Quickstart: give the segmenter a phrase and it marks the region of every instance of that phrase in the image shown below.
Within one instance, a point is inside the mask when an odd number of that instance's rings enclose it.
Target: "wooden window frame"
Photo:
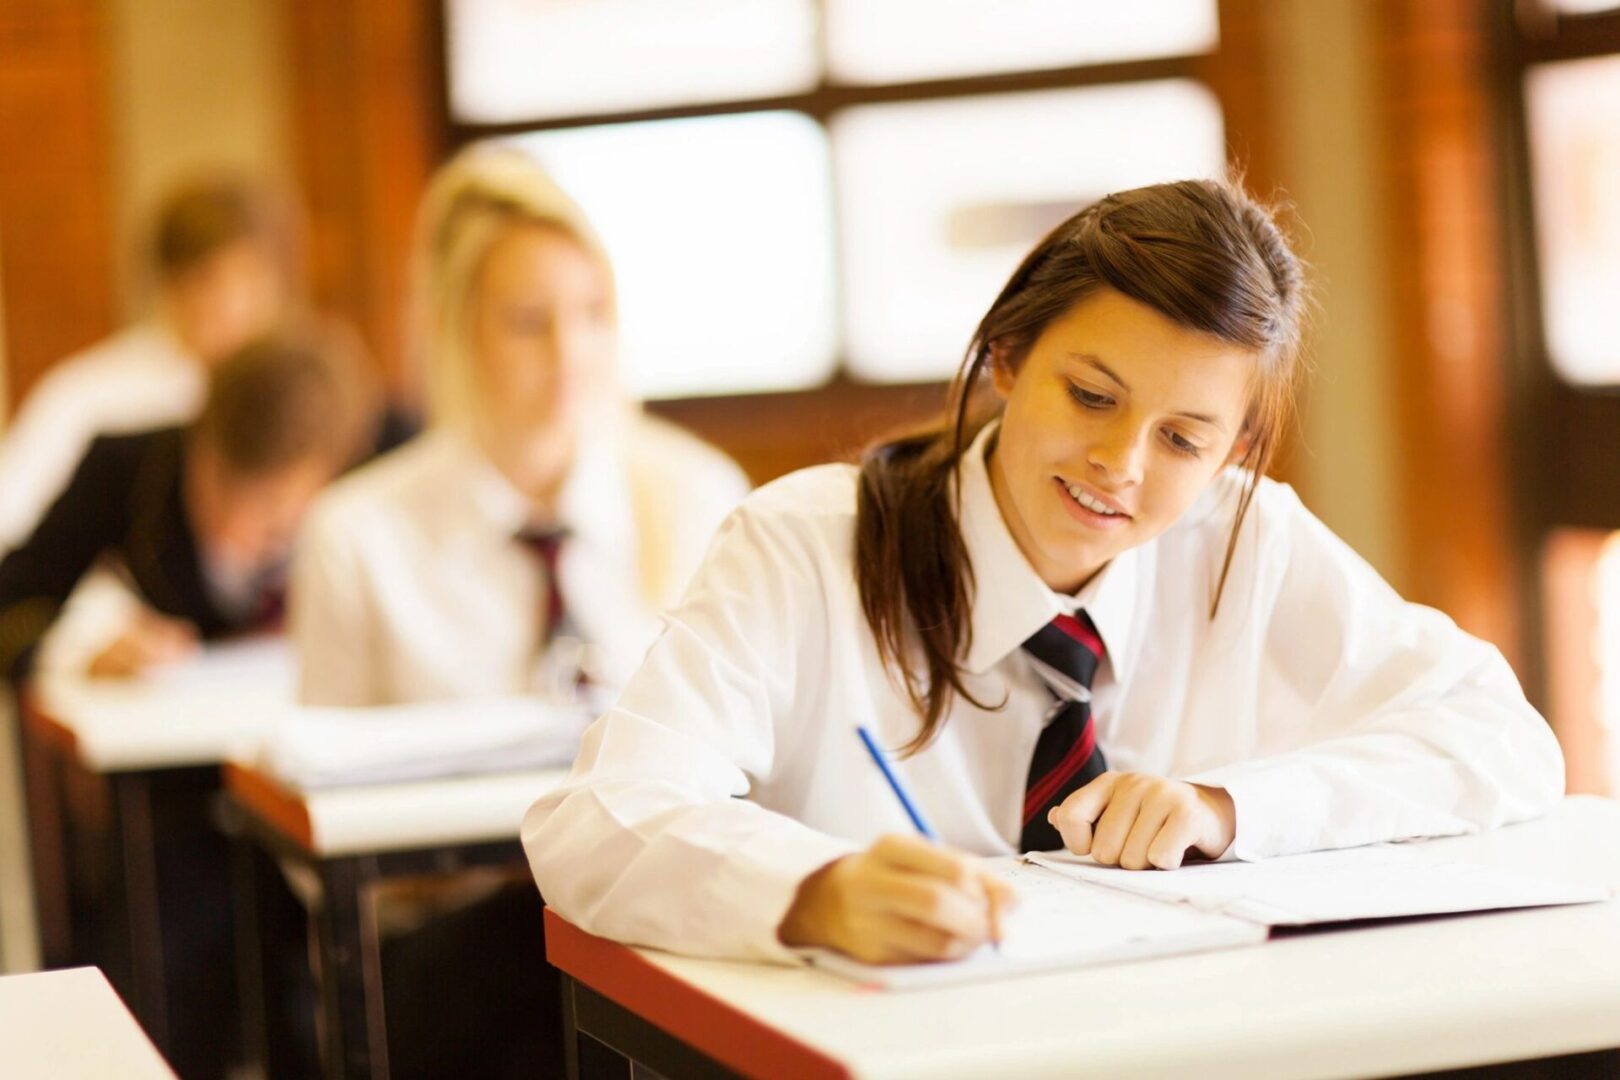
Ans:
[[[1556,591],[1543,574],[1549,542],[1571,529],[1620,530],[1620,467],[1601,468],[1603,462],[1620,462],[1620,386],[1577,385],[1564,379],[1554,367],[1546,338],[1536,233],[1529,124],[1524,75],[1537,64],[1620,54],[1620,10],[1580,15],[1555,15],[1538,4],[1521,2],[1495,4],[1491,43],[1495,61],[1503,216],[1501,240],[1505,254],[1508,325],[1507,390],[1513,508],[1526,640],[1524,675],[1534,697],[1547,702],[1568,696],[1551,685],[1561,666],[1548,660],[1548,648],[1561,637],[1547,606]]]
[[[446,155],[476,140],[599,125],[781,110],[801,112],[825,125],[837,111],[857,106],[1138,83],[1174,78],[1193,79],[1213,91],[1222,108],[1229,156],[1243,163],[1250,184],[1265,192],[1273,180],[1270,131],[1266,121],[1263,10],[1267,0],[1223,0],[1219,5],[1219,43],[1212,53],[873,85],[842,84],[825,77],[817,86],[798,94],[514,122],[476,123],[456,118],[449,108],[448,59],[438,65],[445,79],[436,90],[447,133]],[[851,459],[876,436],[936,414],[944,403],[947,382],[876,382],[850,375],[847,355],[835,358],[834,374],[822,385],[803,390],[674,398],[647,402],[649,410],[691,428],[735,457],[757,482],[828,459]],[[443,6],[439,7],[441,57],[447,56]]]

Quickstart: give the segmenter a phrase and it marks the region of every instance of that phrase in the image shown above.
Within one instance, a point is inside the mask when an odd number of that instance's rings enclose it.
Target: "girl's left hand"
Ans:
[[[1091,854],[1098,863],[1136,870],[1151,868],[1176,869],[1192,851],[1213,860],[1225,853],[1235,837],[1235,808],[1226,789],[1186,783],[1146,774],[1106,772],[1075,792],[1049,813],[1048,820],[1059,831],[1068,850],[1079,855]]]

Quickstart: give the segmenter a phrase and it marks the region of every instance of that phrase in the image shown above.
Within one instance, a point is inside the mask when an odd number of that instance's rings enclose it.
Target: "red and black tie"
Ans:
[[[1039,737],[1028,775],[1020,842],[1022,851],[1048,851],[1063,847],[1059,832],[1047,821],[1047,813],[1075,791],[1106,770],[1105,758],[1097,743],[1090,705],[1090,688],[1098,666],[1106,650],[1090,618],[1081,611],[1074,616],[1059,615],[1022,645],[1058,698],[1052,716]]]
[[[570,536],[567,529],[558,528],[549,530],[525,529],[517,534],[517,539],[537,555],[542,563],[546,578],[546,595],[542,647],[549,643],[558,633],[567,615],[566,607],[560,584],[559,564],[562,546]]]

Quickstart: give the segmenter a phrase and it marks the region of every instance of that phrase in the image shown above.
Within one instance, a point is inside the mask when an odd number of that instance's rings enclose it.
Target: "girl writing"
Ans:
[[[780,958],[794,945],[824,945],[874,963],[963,956],[989,937],[1001,887],[972,857],[1062,846],[1129,869],[1176,868],[1188,857],[1243,859],[1488,828],[1544,813],[1562,792],[1558,745],[1497,652],[1434,611],[1406,603],[1265,471],[1288,412],[1298,361],[1303,285],[1299,262],[1269,214],[1234,187],[1194,180],[1113,194],[1062,224],[1025,258],[977,327],[944,423],[874,449],[860,466],[813,467],[760,489],[727,522],[690,590],[616,706],[589,729],[569,782],[539,800],[525,819],[524,840],[541,893],[565,917],[599,935],[696,954]],[[900,753],[896,766],[942,842],[919,840],[852,730],[860,723]]]

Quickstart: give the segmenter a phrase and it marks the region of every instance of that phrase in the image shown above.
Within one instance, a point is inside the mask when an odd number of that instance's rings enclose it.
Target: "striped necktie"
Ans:
[[[1038,740],[1028,775],[1022,818],[1020,844],[1023,851],[1057,850],[1063,846],[1059,832],[1047,821],[1047,813],[1075,791],[1106,770],[1104,755],[1097,745],[1090,705],[1090,686],[1106,649],[1089,617],[1082,611],[1073,616],[1059,615],[1022,645],[1058,699]]]
[[[546,598],[541,643],[542,648],[556,637],[567,617],[567,611],[560,583],[560,555],[562,547],[569,537],[569,530],[562,528],[548,530],[526,529],[517,534],[517,539],[537,555],[541,561],[545,575]]]

